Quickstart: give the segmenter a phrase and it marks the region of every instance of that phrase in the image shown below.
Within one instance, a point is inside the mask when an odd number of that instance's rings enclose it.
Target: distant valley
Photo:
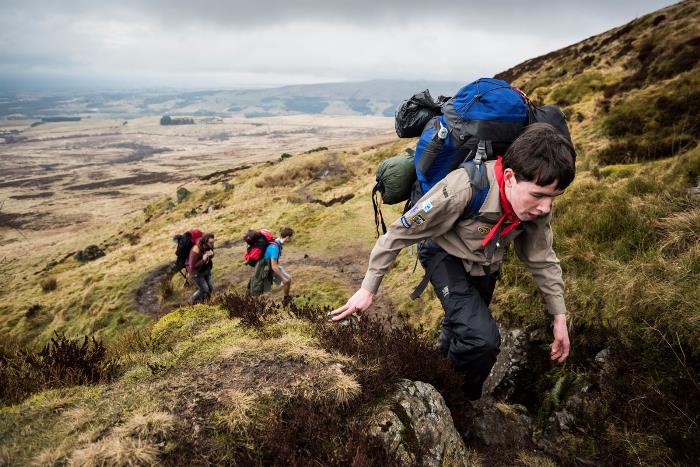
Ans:
[[[117,91],[49,91],[38,93],[0,91],[0,118],[13,119],[38,119],[57,116],[104,117],[132,118],[155,115],[179,115],[209,117],[266,117],[305,114],[317,114],[355,116],[364,115],[392,117],[399,102],[426,88],[434,95],[452,95],[463,83],[458,82],[381,80],[374,81],[299,85],[268,89],[222,90],[207,90],[187,91],[171,89],[156,89]]]

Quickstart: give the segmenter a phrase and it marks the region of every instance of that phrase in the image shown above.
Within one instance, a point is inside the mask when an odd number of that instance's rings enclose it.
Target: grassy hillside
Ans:
[[[308,465],[313,462],[323,465],[391,465],[367,430],[376,409],[384,406],[391,388],[403,378],[422,379],[440,389],[454,409],[460,406],[459,380],[445,361],[432,350],[432,343],[408,327],[387,330],[380,322],[342,326],[327,320],[324,310],[314,307],[277,308],[260,300],[229,293],[219,297],[213,305],[201,305],[177,310],[160,319],[149,333],[131,333],[111,343],[111,352],[72,372],[85,374],[99,367],[102,376],[79,386],[54,379],[45,390],[15,405],[0,407],[1,462],[5,465],[148,465],[159,464]],[[42,370],[60,370],[60,360],[67,356],[85,355],[63,340],[53,346],[54,359],[44,358]],[[31,384],[48,382],[31,370],[30,358],[15,367]],[[478,455],[471,451],[472,465],[480,465]]]
[[[700,200],[689,191],[700,178],[698,51],[700,40],[700,2],[687,1],[638,19],[629,24],[516,66],[498,76],[519,86],[535,99],[564,106],[579,154],[576,181],[554,207],[555,246],[564,268],[573,343],[572,355],[564,367],[548,364],[546,344],[531,350],[514,396],[509,401],[525,404],[537,422],[538,436],[553,440],[556,459],[567,464],[589,459],[605,464],[697,464],[700,460],[700,251]],[[294,227],[297,238],[285,249],[283,260],[292,274],[296,305],[339,306],[359,285],[374,238],[370,194],[377,163],[416,142],[397,141],[388,145],[335,151],[321,150],[203,179],[180,204],[173,197],[150,205],[142,214],[94,233],[95,243],[111,245],[105,257],[83,265],[70,258],[50,271],[16,281],[3,298],[0,328],[7,341],[44,342],[57,330],[98,335],[119,348],[128,330],[145,329],[157,342],[163,329],[174,334],[171,353],[156,346],[140,353],[126,350],[124,373],[113,384],[47,391],[4,409],[2,433],[10,436],[9,452],[26,460],[34,447],[17,434],[31,417],[42,421],[36,439],[46,439],[47,454],[67,457],[94,444],[146,442],[157,456],[167,456],[170,430],[179,423],[161,413],[173,413],[158,388],[176,384],[196,364],[217,368],[226,349],[265,349],[287,339],[282,355],[294,346],[329,363],[350,364],[352,352],[340,357],[318,343],[318,335],[288,316],[263,332],[224,319],[222,308],[182,309],[153,325],[152,317],[184,303],[191,292],[177,276],[168,287],[155,280],[155,302],[136,302],[135,296],[156,269],[172,258],[171,234],[194,225],[218,235],[213,282],[221,289],[243,290],[251,270],[240,263],[243,252],[240,236],[250,227]],[[433,337],[442,314],[432,290],[413,303],[407,296],[422,271],[412,272],[415,258],[407,249],[385,279],[375,315],[424,326],[426,338]],[[492,309],[502,323],[535,332],[549,321],[533,281],[514,257],[509,257]],[[245,392],[223,413],[221,424],[262,423],[269,412],[249,401]],[[57,407],[89,411],[75,420],[89,419],[95,406],[104,414],[91,425],[63,433],[56,430]],[[559,435],[551,434],[550,415],[565,410],[575,417],[575,428]],[[56,279],[57,289],[42,292],[41,280]],[[398,216],[399,207],[385,207],[385,217]],[[262,351],[259,366],[271,365]],[[301,388],[310,397],[329,397]],[[65,446],[48,450],[65,437]],[[256,409],[238,407],[248,400]],[[607,349],[608,359],[595,359]]]

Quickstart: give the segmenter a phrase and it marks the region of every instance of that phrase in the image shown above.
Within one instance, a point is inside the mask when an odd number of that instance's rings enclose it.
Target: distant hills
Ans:
[[[39,118],[55,116],[112,116],[125,118],[149,115],[226,116],[256,117],[301,114],[356,115],[393,116],[396,107],[401,101],[426,88],[435,96],[442,94],[451,95],[461,86],[463,82],[433,81],[374,80],[370,81],[298,85],[267,89],[183,91],[179,90],[144,90],[92,92],[87,91],[46,93],[0,93],[0,118]]]

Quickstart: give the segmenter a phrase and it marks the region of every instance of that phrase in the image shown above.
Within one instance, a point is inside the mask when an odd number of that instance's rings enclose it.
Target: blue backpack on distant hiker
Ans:
[[[535,107],[523,92],[504,81],[490,78],[482,78],[461,88],[454,97],[447,99],[440,96],[440,105],[436,102],[423,104],[430,94],[425,91],[404,102],[397,110],[395,126],[400,137],[418,137],[416,129],[427,119],[412,157],[413,165],[406,163],[411,154],[396,156],[382,162],[377,171],[377,182],[372,194],[378,236],[380,223],[385,234],[386,227],[376,199],[376,192],[381,193],[384,203],[391,204],[407,201],[404,212],[446,175],[464,163],[476,191],[464,217],[474,217],[484,201],[489,188],[482,162],[504,154],[510,145],[530,123],[545,122],[554,126],[567,140],[571,141],[565,118],[558,106]],[[419,113],[415,108],[421,105]]]

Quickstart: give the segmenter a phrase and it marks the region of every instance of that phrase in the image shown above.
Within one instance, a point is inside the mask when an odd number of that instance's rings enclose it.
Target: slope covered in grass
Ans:
[[[554,205],[555,244],[565,276],[573,349],[566,366],[549,364],[546,340],[531,350],[511,401],[525,404],[536,423],[538,437],[554,440],[552,450],[563,463],[591,460],[605,464],[695,464],[700,462],[700,241],[700,201],[688,190],[699,184],[700,155],[697,113],[700,3],[688,0],[551,54],[527,61],[499,75],[521,87],[535,99],[564,106],[579,154],[576,181]],[[10,300],[2,303],[2,334],[27,342],[45,342],[55,329],[101,335],[119,347],[125,329],[151,329],[153,318],[139,310],[134,296],[145,278],[173,256],[169,236],[193,225],[216,233],[218,245],[214,273],[217,288],[243,289],[251,270],[241,264],[243,232],[252,227],[294,227],[296,238],[285,250],[283,261],[293,275],[297,305],[339,306],[359,285],[375,235],[369,196],[377,164],[415,142],[398,141],[380,147],[321,150],[206,178],[187,186],[193,192],[180,203],[165,199],[148,207],[142,214],[95,233],[95,243],[110,244],[105,257],[83,266],[71,259],[51,270],[17,282]],[[259,406],[246,387],[227,382],[221,388],[235,390],[237,403],[218,398],[211,407],[192,390],[192,364],[220,371],[230,348],[244,349],[257,363],[242,362],[266,372],[281,363],[264,352],[271,345],[283,356],[296,347],[295,359],[322,358],[325,363],[352,366],[352,352],[339,355],[323,346],[309,324],[288,317],[256,327],[226,318],[221,308],[185,308],[163,318],[150,332],[158,349],[127,353],[125,372],[112,385],[52,390],[3,409],[11,454],[27,460],[32,447],[19,440],[19,428],[35,417],[36,443],[47,443],[47,455],[71,457],[88,447],[98,453],[129,442],[129,451],[166,459],[171,447],[188,441],[159,434],[140,439],[134,426],[183,426],[162,388],[198,402],[196,416],[221,418],[214,425],[222,437],[204,442],[220,456],[237,456],[215,444],[246,419],[250,430],[241,445],[258,440],[258,427],[277,422],[289,399],[275,399],[274,410]],[[414,302],[407,297],[423,271],[413,271],[415,256],[407,249],[387,275],[377,300],[384,308],[378,315],[423,326],[428,340],[437,332],[442,309],[431,290]],[[501,323],[541,334],[550,319],[528,272],[511,255],[495,295],[493,311]],[[90,419],[94,405],[108,419],[82,429],[58,433],[57,406],[78,410],[70,419]],[[158,311],[174,309],[192,293],[177,276],[170,287],[157,292]],[[556,434],[551,421],[565,411],[574,417],[573,429]],[[312,387],[298,386],[310,400],[328,401]],[[40,281],[55,277],[57,288],[42,293]],[[386,218],[396,218],[401,208],[384,206]],[[348,383],[358,373],[332,374]],[[179,381],[189,392],[177,393]],[[155,433],[179,431],[153,428]]]

